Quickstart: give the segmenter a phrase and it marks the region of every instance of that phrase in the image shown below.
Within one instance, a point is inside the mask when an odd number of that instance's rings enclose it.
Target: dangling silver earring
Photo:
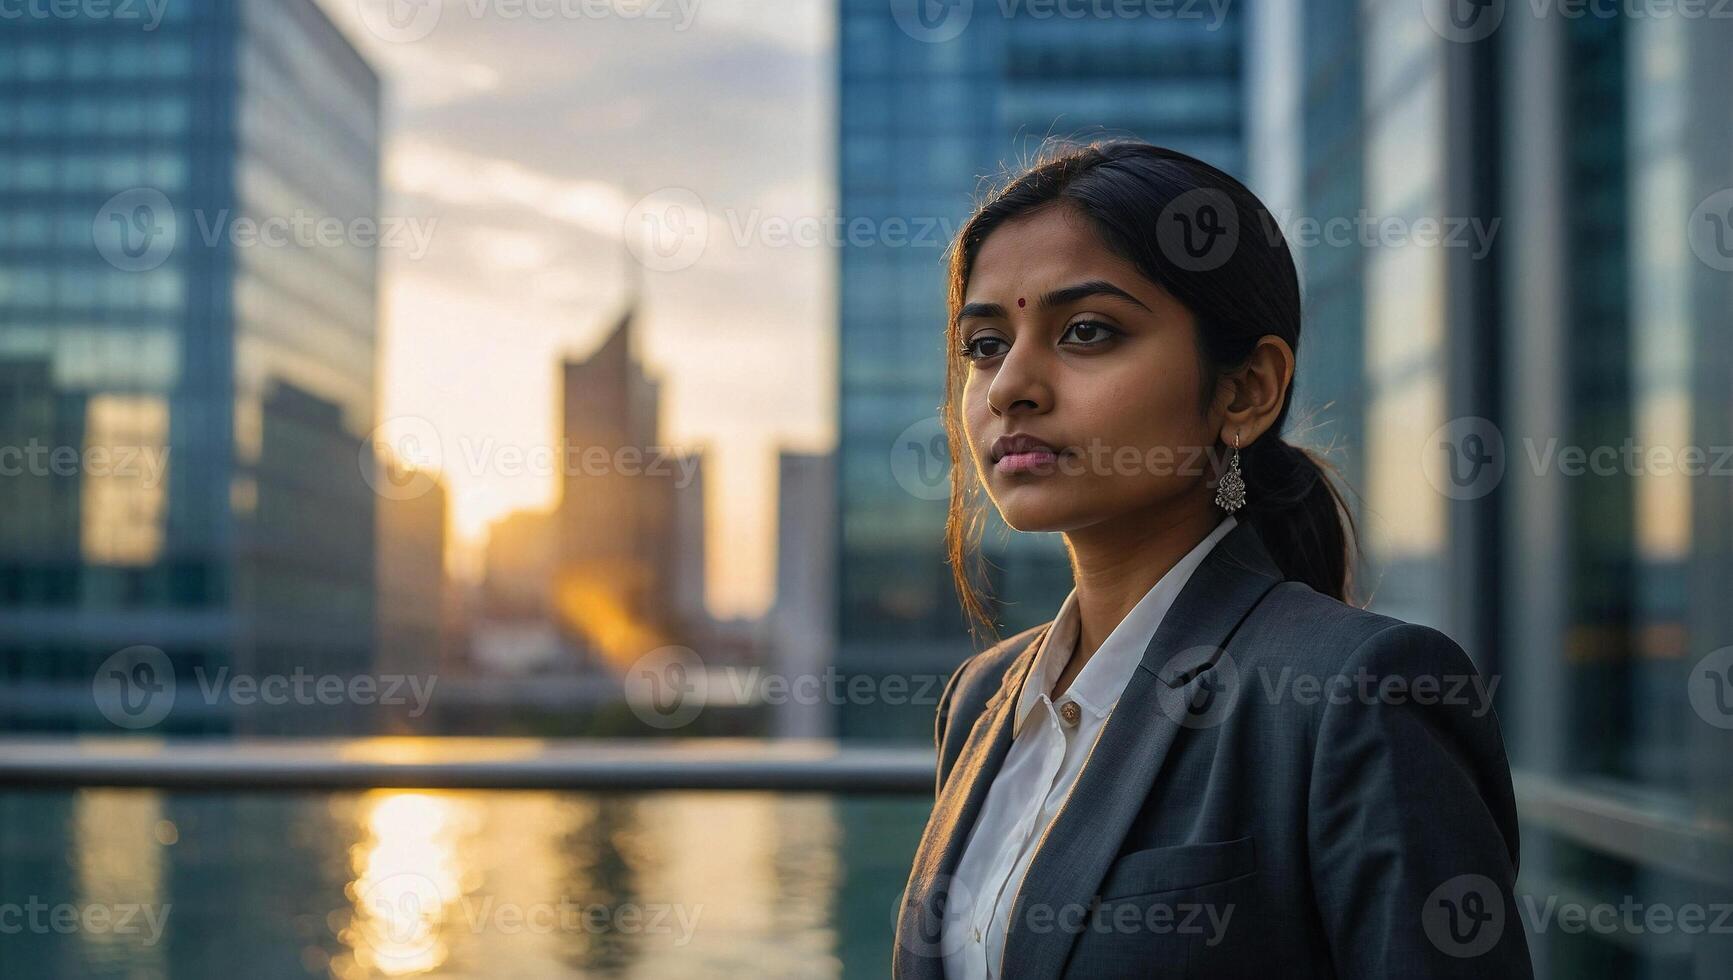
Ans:
[[[1214,504],[1231,514],[1246,505],[1245,495],[1246,485],[1241,473],[1240,454],[1240,433],[1236,431],[1234,447],[1229,456],[1228,470],[1218,483],[1218,488]]]

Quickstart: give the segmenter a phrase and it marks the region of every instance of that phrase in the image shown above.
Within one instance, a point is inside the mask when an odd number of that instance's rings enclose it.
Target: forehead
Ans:
[[[966,292],[969,298],[990,298],[989,294],[1015,290],[1037,291],[1095,278],[1107,278],[1141,298],[1155,289],[1129,262],[1109,250],[1089,224],[1088,219],[1069,206],[1047,207],[1034,213],[1007,220],[989,234],[976,252]]]

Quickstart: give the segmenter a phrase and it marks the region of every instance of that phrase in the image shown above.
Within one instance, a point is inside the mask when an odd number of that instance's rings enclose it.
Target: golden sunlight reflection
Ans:
[[[169,908],[163,897],[164,842],[175,838],[173,824],[163,819],[162,797],[154,791],[123,789],[94,789],[78,791],[74,797],[72,854],[76,872],[79,907],[89,909],[100,908],[116,919],[114,928],[90,928],[83,933],[93,963],[105,965],[127,964],[135,976],[166,976],[160,932]],[[120,916],[130,914],[123,926]]]
[[[82,472],[79,531],[83,558],[93,564],[116,565],[146,564],[156,559],[162,549],[166,508],[169,407],[162,397],[100,394],[90,396],[86,407],[85,450],[92,464]],[[100,453],[115,453],[115,463],[99,465]]]
[[[479,894],[469,896],[465,923],[480,934],[479,941],[510,949],[510,968],[497,958],[488,960],[490,975],[555,976],[569,974],[571,961],[592,962],[595,937],[575,928],[550,929],[550,915],[563,901],[582,901],[597,890],[587,868],[573,858],[584,851],[577,843],[596,824],[599,808],[597,797],[550,793],[488,794],[485,832],[477,836],[473,851],[476,864],[486,872]]]
[[[360,809],[361,838],[351,849],[351,865],[355,877],[346,890],[353,905],[351,924],[340,935],[350,954],[332,962],[333,972],[345,977],[400,976],[430,971],[444,963],[450,951],[451,931],[463,926],[457,911],[465,893],[477,887],[479,874],[464,863],[464,846],[480,822],[475,803],[455,795],[381,790],[363,797]]]
[[[613,567],[606,570],[586,571],[574,568],[562,569],[556,576],[553,593],[555,610],[567,628],[586,636],[598,646],[603,656],[622,669],[629,667],[645,651],[663,646],[668,641],[649,624],[641,622],[621,599],[633,578],[646,582],[646,574],[642,568]]]
[[[563,975],[579,964],[625,976],[708,975],[839,976],[837,895],[842,884],[841,827],[833,800],[820,796],[754,793],[661,793],[638,795],[551,793],[446,793],[377,791],[332,812],[360,829],[350,853],[349,906],[333,921],[345,950],[330,960],[330,973],[343,980],[416,975]]]
[[[835,935],[824,924],[835,921],[835,897],[843,876],[837,850],[842,840],[833,800],[817,796],[745,792],[705,794],[669,793],[645,799],[633,842],[617,841],[622,851],[634,845],[657,858],[647,864],[641,880],[645,903],[672,902],[669,931],[647,938],[640,948],[644,976],[657,976],[698,961],[717,973],[768,976],[839,976]]]
[[[532,758],[544,749],[538,740],[499,737],[425,736],[375,736],[346,739],[336,747],[337,756],[345,761],[377,761],[403,763],[446,762]]]

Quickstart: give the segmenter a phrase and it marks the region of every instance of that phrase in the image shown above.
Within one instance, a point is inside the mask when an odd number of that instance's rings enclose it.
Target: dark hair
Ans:
[[[1244,365],[1262,335],[1280,336],[1298,356],[1302,315],[1299,281],[1288,245],[1270,212],[1249,189],[1227,173],[1185,154],[1132,139],[1086,143],[1048,143],[1030,165],[989,194],[965,223],[950,246],[946,350],[955,351],[963,344],[958,316],[976,255],[987,236],[1007,220],[1061,204],[1083,214],[1106,246],[1182,303],[1194,316],[1204,379],[1205,409],[1221,376]],[[1350,569],[1358,538],[1350,511],[1323,457],[1280,438],[1292,399],[1292,384],[1271,429],[1240,451],[1248,503],[1236,516],[1255,527],[1283,574],[1337,600],[1350,601]],[[947,554],[961,603],[971,621],[995,636],[976,562],[984,519],[979,480],[964,456],[966,443],[957,406],[967,368],[965,358],[947,357],[946,396],[941,412],[948,438],[953,476],[946,532]],[[1184,237],[1198,221],[1208,221],[1217,233],[1212,246],[1199,252]]]

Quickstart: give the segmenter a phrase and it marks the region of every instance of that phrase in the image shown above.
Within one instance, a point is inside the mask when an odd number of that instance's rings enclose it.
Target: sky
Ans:
[[[662,442],[705,452],[707,601],[717,616],[757,615],[774,597],[776,451],[825,451],[834,447],[835,323],[833,255],[820,243],[793,242],[758,231],[768,219],[812,222],[832,213],[832,5],[796,0],[351,0],[318,0],[380,74],[384,89],[383,218],[427,233],[381,249],[381,422],[435,434],[451,501],[454,569],[473,574],[488,523],[518,509],[555,505],[558,477],[532,453],[558,440],[556,367],[562,356],[586,357],[619,316],[635,255],[643,256],[638,354],[663,384]],[[625,227],[646,214],[690,230],[673,253],[624,246]]]

